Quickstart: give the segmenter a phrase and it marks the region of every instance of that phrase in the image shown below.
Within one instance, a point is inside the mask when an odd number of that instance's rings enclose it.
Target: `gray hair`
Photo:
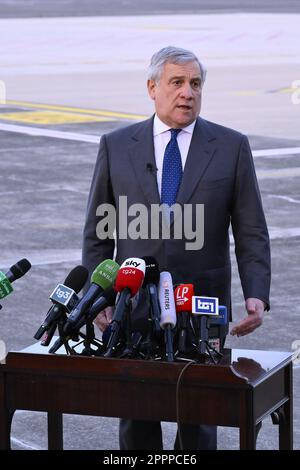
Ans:
[[[184,64],[193,61],[197,62],[200,68],[202,84],[204,83],[206,76],[206,70],[205,66],[201,63],[196,55],[192,52],[185,49],[180,48],[172,46],[168,46],[160,50],[153,55],[151,59],[150,64],[148,68],[148,79],[156,82],[157,83],[159,82],[162,74],[163,68],[166,63],[177,64]]]

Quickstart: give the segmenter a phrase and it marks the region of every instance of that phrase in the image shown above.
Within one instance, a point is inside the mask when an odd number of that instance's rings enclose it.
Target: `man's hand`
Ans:
[[[248,298],[246,301],[245,306],[248,313],[248,317],[240,321],[231,331],[231,335],[243,336],[248,334],[254,331],[258,327],[262,324],[263,320],[263,314],[265,306],[264,302],[259,299],[255,298]]]
[[[111,307],[107,307],[99,313],[97,317],[94,320],[94,322],[97,326],[102,332],[106,329],[111,322],[113,315],[113,308]]]

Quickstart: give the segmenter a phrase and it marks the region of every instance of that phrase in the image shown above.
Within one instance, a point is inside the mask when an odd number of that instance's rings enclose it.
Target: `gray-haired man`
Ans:
[[[231,222],[236,248],[236,254],[245,301],[247,316],[232,329],[231,334],[242,335],[249,334],[262,324],[264,309],[269,309],[270,267],[269,239],[248,140],[245,136],[237,132],[199,118],[202,91],[206,70],[193,53],[180,48],[166,47],[153,55],[150,65],[147,85],[149,94],[155,105],[155,115],[149,120],[120,129],[102,137],[89,198],[83,248],[83,262],[91,272],[101,260],[112,257],[115,248],[118,263],[131,256],[140,257],[150,255],[155,257],[161,270],[171,271],[174,282],[192,283],[200,289],[203,294],[219,297],[221,303],[231,309],[230,291],[231,283],[231,270],[228,230]],[[204,243],[201,249],[187,250],[185,235],[180,239],[123,239],[118,237],[118,224],[116,244],[113,238],[100,239],[95,232],[100,218],[95,212],[102,203],[114,204],[118,216],[120,197],[127,195],[128,207],[136,203],[144,204],[150,211],[151,205],[173,200],[182,207],[186,204],[204,204]],[[162,439],[160,423],[129,420],[120,420],[120,448],[124,450],[135,449],[162,449]],[[216,426],[183,425],[182,431],[184,449],[216,449]],[[107,309],[99,314],[96,322],[102,330],[106,328],[112,317],[112,309]],[[174,171],[170,165],[173,159],[176,164]],[[178,449],[178,438],[174,447]]]

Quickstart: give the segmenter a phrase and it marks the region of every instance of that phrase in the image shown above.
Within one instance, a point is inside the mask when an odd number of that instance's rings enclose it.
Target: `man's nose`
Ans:
[[[181,96],[185,98],[186,99],[191,99],[193,96],[193,91],[191,86],[190,83],[186,82],[186,84],[185,82],[181,88]]]

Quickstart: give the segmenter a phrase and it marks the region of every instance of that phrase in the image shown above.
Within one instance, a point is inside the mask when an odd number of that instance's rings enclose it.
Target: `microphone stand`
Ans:
[[[166,351],[167,361],[170,362],[174,362],[173,342],[173,339],[172,328],[171,324],[167,324],[165,330],[165,337]]]
[[[85,337],[83,343],[84,347],[80,355],[91,356],[94,354],[94,350],[91,347],[91,345],[95,339],[95,333],[93,324],[90,320],[86,320],[86,332]]]
[[[132,309],[131,303],[129,302],[125,309],[125,329],[126,339],[125,348],[120,356],[121,358],[132,357],[133,353],[133,340],[131,315]]]
[[[131,293],[129,288],[125,288],[122,292],[118,302],[116,306],[114,314],[111,325],[111,333],[108,341],[107,350],[104,355],[104,357],[111,357],[115,354],[119,339],[121,330],[121,324],[123,317],[123,311],[126,315],[130,305]]]
[[[196,336],[198,339],[196,349],[197,353],[201,358],[205,358],[209,357],[214,364],[218,364],[214,354],[219,358],[223,357],[223,354],[216,350],[209,342],[209,334],[210,318],[204,314],[199,317],[193,317],[193,325],[195,329]]]

